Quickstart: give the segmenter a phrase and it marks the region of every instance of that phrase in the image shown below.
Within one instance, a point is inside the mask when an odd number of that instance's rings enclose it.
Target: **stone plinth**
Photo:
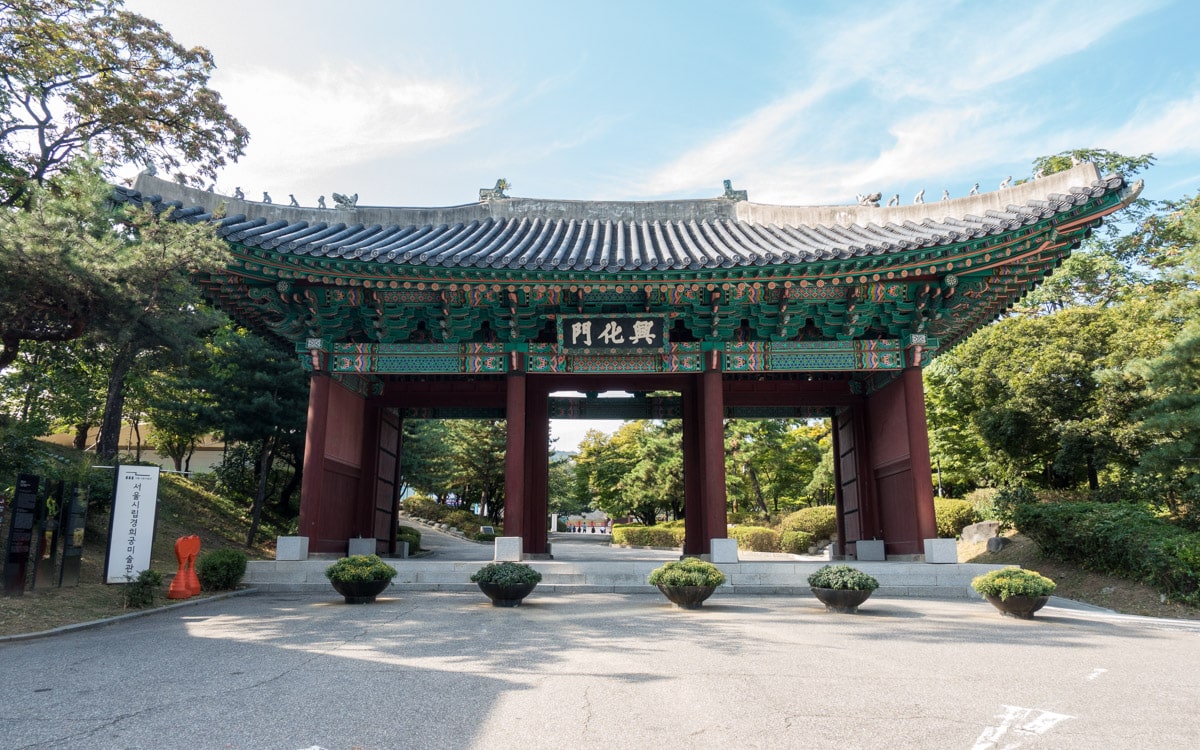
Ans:
[[[305,536],[277,536],[276,556],[276,560],[289,561],[302,561],[308,559],[309,542],[309,538]]]
[[[522,559],[522,537],[498,537],[494,540],[495,544],[494,561],[499,562],[520,562]]]
[[[946,564],[954,564],[958,563],[957,552],[957,542],[953,539],[924,539],[925,563]]]
[[[348,541],[348,555],[371,555],[376,554],[377,547],[375,538],[350,538]]]
[[[722,538],[715,538],[710,540],[710,561],[713,563],[739,563],[737,542],[736,539]]]
[[[856,561],[884,561],[886,557],[884,540],[859,540],[855,543],[856,549]]]

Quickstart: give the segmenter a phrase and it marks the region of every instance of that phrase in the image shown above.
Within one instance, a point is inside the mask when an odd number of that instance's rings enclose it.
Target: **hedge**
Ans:
[[[665,528],[661,526],[625,526],[618,528],[614,528],[612,543],[620,545],[655,547],[677,547],[683,545],[684,533],[684,528]]]
[[[1200,534],[1189,532],[1155,516],[1144,506],[1087,502],[1061,502],[1049,504],[1018,503],[1013,510],[1015,524],[1020,531],[1035,541],[1044,554],[1098,572],[1116,575],[1148,583],[1171,599],[1200,605]]]
[[[934,503],[938,538],[956,538],[961,535],[963,528],[979,521],[975,508],[968,501],[942,498],[935,498]]]
[[[413,554],[421,550],[420,543],[421,539],[421,535],[420,531],[411,526],[403,525],[399,525],[397,532],[397,541],[407,541],[409,545],[408,553]]]
[[[809,548],[815,545],[816,539],[812,534],[802,531],[789,531],[782,534],[780,538],[780,546],[783,552],[794,554],[806,554]]]
[[[815,539],[832,539],[836,534],[837,529],[836,516],[836,508],[832,506],[815,506],[796,511],[785,517],[780,526],[780,532],[803,531],[813,535]]]
[[[247,557],[245,553],[232,549],[219,549],[201,555],[195,562],[195,572],[204,591],[219,591],[237,589],[247,569]]]
[[[780,550],[780,535],[775,530],[763,527],[749,526],[735,526],[728,529],[729,536],[737,540],[739,549],[763,552],[775,552]]]

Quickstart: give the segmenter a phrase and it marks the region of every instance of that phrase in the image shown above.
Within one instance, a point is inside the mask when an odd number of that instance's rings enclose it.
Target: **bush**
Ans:
[[[1017,528],[1036,542],[1044,554],[1098,572],[1116,575],[1147,583],[1169,598],[1200,605],[1200,534],[1192,533],[1154,516],[1147,508],[1137,505],[1079,502],[1047,504],[1017,504],[1013,515]]]
[[[397,573],[395,569],[376,555],[352,555],[340,559],[326,568],[325,575],[329,580],[346,583],[386,580],[390,581]]]
[[[1050,595],[1056,588],[1054,581],[1034,571],[1017,568],[1003,568],[974,578],[971,583],[972,587],[983,596],[995,596],[1005,601],[1012,596],[1042,597]]]
[[[934,503],[938,538],[956,538],[961,535],[963,528],[980,520],[971,504],[963,500],[935,498]]]
[[[501,586],[528,584],[536,584],[542,580],[542,575],[527,564],[514,562],[499,562],[486,565],[471,576],[469,581],[479,583],[488,583]]]
[[[403,525],[399,525],[397,532],[397,541],[407,541],[409,545],[409,553],[412,554],[420,551],[420,547],[421,535],[420,531],[410,526]]]
[[[874,591],[879,585],[875,578],[862,571],[847,565],[825,565],[809,576],[808,581],[809,585],[816,588],[824,588],[842,590]]]
[[[245,574],[247,565],[247,557],[242,551],[231,549],[221,549],[202,554],[195,563],[195,571],[204,591],[219,591],[236,589]]]
[[[995,510],[996,520],[1000,521],[1004,527],[1015,527],[1015,515],[1018,507],[1036,504],[1039,500],[1032,490],[1023,486],[1009,486],[1000,489],[995,495],[993,501]]]
[[[780,546],[783,552],[794,554],[806,554],[809,548],[815,545],[816,539],[812,534],[802,531],[789,531],[782,534],[780,538]]]
[[[831,539],[836,535],[837,529],[836,510],[835,506],[816,506],[796,511],[785,517],[781,524],[780,531],[785,533],[791,531],[803,531],[813,535],[817,540]]]
[[[155,571],[147,569],[140,572],[135,580],[127,575],[127,583],[122,587],[123,601],[124,608],[145,608],[153,605],[156,589],[164,582],[161,574]]]
[[[684,528],[668,528],[660,526],[627,526],[619,528],[614,528],[612,543],[634,546],[661,547],[677,547],[683,544],[685,533]]]
[[[780,535],[775,530],[763,527],[749,526],[738,526],[730,528],[728,532],[730,537],[736,539],[739,549],[762,552],[774,552],[780,550]]]
[[[695,558],[686,558],[681,560],[667,563],[651,572],[649,579],[650,585],[671,587],[686,586],[718,586],[725,582],[725,576],[714,564]]]
[[[994,500],[998,491],[993,488],[980,488],[967,493],[963,499],[972,506],[979,520],[999,520]]]

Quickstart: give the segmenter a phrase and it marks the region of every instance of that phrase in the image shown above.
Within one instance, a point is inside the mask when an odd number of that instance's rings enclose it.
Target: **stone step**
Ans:
[[[933,598],[978,598],[969,585],[974,577],[1004,566],[984,564],[938,564],[890,561],[853,563],[854,567],[874,576],[880,583],[878,596]],[[663,563],[654,561],[579,562],[531,560],[529,564],[544,575],[538,590],[570,592],[657,593],[648,583],[649,573]],[[806,577],[826,563],[795,561],[745,561],[717,564],[728,580],[717,592],[728,594],[784,594],[809,593]],[[466,591],[478,588],[468,578],[486,562],[476,561],[436,561],[417,559],[387,560],[398,572],[389,590],[415,590]],[[264,591],[319,591],[331,588],[323,573],[331,560],[250,561],[244,583]]]

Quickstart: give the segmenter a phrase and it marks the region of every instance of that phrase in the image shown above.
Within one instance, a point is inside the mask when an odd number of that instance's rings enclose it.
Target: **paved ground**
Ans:
[[[493,609],[479,593],[414,592],[386,598],[372,605],[346,605],[329,595],[260,594],[206,603],[46,639],[0,644],[0,744],[5,748],[208,748],[374,750],[389,748],[900,748],[1193,748],[1200,745],[1200,623],[1157,621],[1049,606],[1033,622],[1001,618],[986,602],[871,599],[858,616],[826,614],[811,597],[729,596],[695,611],[676,610],[657,595],[533,594],[520,609]]]

